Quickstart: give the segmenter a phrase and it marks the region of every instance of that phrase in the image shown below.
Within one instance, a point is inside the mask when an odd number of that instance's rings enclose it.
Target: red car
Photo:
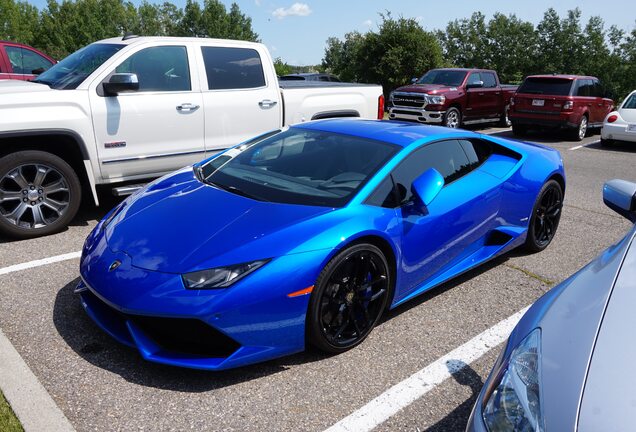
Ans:
[[[524,81],[511,100],[509,113],[514,135],[523,135],[531,128],[555,128],[568,130],[572,139],[579,141],[584,138],[589,128],[601,128],[606,115],[613,109],[614,103],[612,99],[606,97],[606,93],[598,78],[590,76],[566,75],[537,75],[526,77]]]
[[[52,66],[56,61],[43,53],[27,45],[18,43],[0,40],[0,79],[32,80],[39,74]]]

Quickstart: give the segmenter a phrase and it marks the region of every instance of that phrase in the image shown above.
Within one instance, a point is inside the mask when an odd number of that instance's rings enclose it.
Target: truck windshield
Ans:
[[[81,49],[70,55],[37,77],[34,82],[45,84],[54,89],[74,89],[78,87],[84,79],[92,73],[108,59],[126,45],[119,44],[104,44],[98,43],[89,45]]]
[[[401,147],[392,144],[346,135],[293,127],[285,131],[254,141],[245,143],[194,167],[200,181],[229,192],[262,201],[293,204],[334,207],[343,207],[360,189]]]
[[[518,93],[535,94],[540,94],[560,96],[566,96],[570,94],[571,88],[574,81],[575,80],[559,78],[550,78],[528,77],[524,81],[517,91]]]
[[[417,84],[435,84],[447,86],[460,86],[463,82],[466,76],[467,72],[465,71],[443,70],[431,70],[422,76],[417,82]]]

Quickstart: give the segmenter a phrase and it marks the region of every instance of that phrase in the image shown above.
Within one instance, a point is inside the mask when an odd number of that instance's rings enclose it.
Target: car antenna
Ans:
[[[130,32],[126,32],[122,38],[122,41],[126,41],[126,40],[138,37],[140,36],[134,34]]]

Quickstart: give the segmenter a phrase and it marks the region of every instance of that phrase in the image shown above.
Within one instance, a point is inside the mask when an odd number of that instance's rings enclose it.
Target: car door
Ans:
[[[206,44],[201,47],[202,63],[201,68],[206,71],[202,81],[203,92],[202,96],[205,109],[205,146],[208,153],[228,148],[255,136],[279,127],[282,123],[282,103],[278,82],[271,82],[275,74],[273,70],[269,71],[271,61],[266,51],[259,47],[234,47]]]
[[[483,87],[483,82],[479,72],[474,72],[469,75],[466,85],[467,101],[465,111],[463,114],[467,120],[481,118],[485,115],[485,93]],[[481,85],[478,87],[468,88],[472,85]]]
[[[480,75],[483,82],[482,93],[483,93],[482,102],[482,109],[481,116],[484,118],[495,117],[499,117],[503,111],[503,98],[501,90],[497,83],[497,80],[493,72],[481,72]]]
[[[203,158],[205,151],[203,140],[204,126],[201,94],[197,82],[196,69],[192,60],[192,48],[179,43],[171,44],[166,43],[159,46],[143,47],[134,51],[103,78],[102,83],[115,73],[135,73],[139,79],[139,90],[108,97],[97,86],[97,91],[91,93],[91,108],[102,176],[111,179],[153,177],[185,166]]]
[[[34,79],[37,75],[34,71],[44,71],[51,67],[54,64],[49,60],[37,53],[29,49],[22,47],[6,45],[5,50],[11,66],[11,79],[28,80]]]
[[[593,85],[592,92],[595,99],[595,111],[596,111],[594,123],[598,126],[601,126],[604,119],[607,114],[612,110],[613,106],[613,101],[610,99],[605,97],[605,93],[606,93],[604,88],[598,79],[593,79]]]
[[[397,166],[368,202],[385,207],[396,207],[397,221],[394,225],[399,232],[401,256],[399,264],[402,279],[400,283],[401,291],[396,293],[397,302],[415,291],[426,281],[470,255],[484,244],[480,240],[495,226],[501,198],[500,179],[475,169],[489,156],[488,145],[481,141],[474,143],[469,140],[446,140],[425,145],[416,150]],[[412,182],[429,168],[435,168],[444,176],[445,184],[441,191],[424,211],[414,206],[411,188]]]

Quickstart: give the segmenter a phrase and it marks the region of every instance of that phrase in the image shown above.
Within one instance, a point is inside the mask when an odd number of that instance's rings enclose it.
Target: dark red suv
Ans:
[[[514,135],[523,135],[530,128],[552,128],[567,129],[572,139],[579,141],[583,139],[589,128],[600,128],[606,115],[613,109],[614,103],[610,98],[606,97],[605,91],[597,78],[589,76],[565,75],[537,75],[526,77],[524,81],[511,100],[509,113]]]
[[[56,61],[43,53],[29,46],[13,42],[4,41],[0,41],[0,79],[32,80],[40,73],[51,67]]]

